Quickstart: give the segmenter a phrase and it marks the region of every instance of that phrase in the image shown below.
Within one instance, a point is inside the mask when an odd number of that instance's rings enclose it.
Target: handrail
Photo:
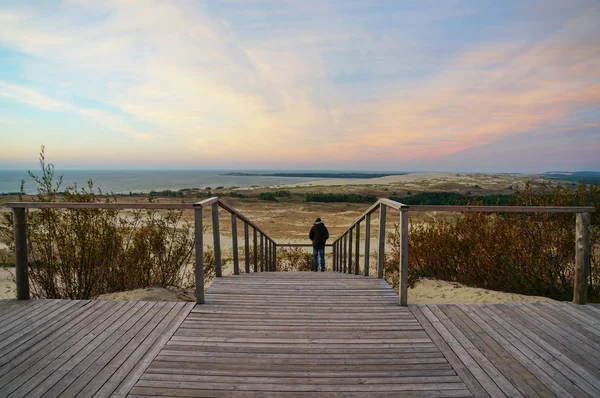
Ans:
[[[15,251],[15,267],[17,291],[17,299],[30,299],[28,272],[26,225],[26,214],[25,209],[157,209],[174,210],[194,210],[195,259],[196,283],[196,298],[198,304],[204,304],[204,289],[203,222],[202,209],[210,207],[212,217],[215,258],[215,270],[217,278],[222,276],[221,250],[218,207],[223,208],[232,215],[232,233],[234,264],[234,274],[239,275],[239,267],[237,233],[237,221],[238,217],[244,224],[245,269],[248,274],[250,270],[249,228],[253,228],[253,258],[254,272],[276,271],[276,256],[277,244],[271,237],[239,211],[218,197],[212,197],[195,203],[114,203],[80,202],[10,202],[6,206],[13,209],[14,215]],[[258,251],[260,238],[260,257]],[[258,264],[260,258],[260,269]]]
[[[194,205],[193,203],[110,203],[88,202],[10,202],[5,205],[10,208],[21,208],[48,209],[52,208],[73,209],[155,209],[193,209]]]
[[[574,303],[585,304],[587,291],[587,274],[590,264],[589,254],[590,250],[590,214],[596,211],[594,207],[586,206],[577,207],[573,206],[458,206],[424,205],[409,206],[389,199],[381,198],[356,219],[332,244],[333,248],[333,265],[334,271],[359,274],[360,244],[360,224],[364,219],[365,225],[365,248],[363,272],[365,276],[369,276],[370,234],[370,215],[379,209],[379,244],[377,268],[377,278],[383,278],[383,266],[385,246],[385,236],[386,208],[389,207],[400,211],[399,245],[400,249],[399,272],[399,305],[407,305],[408,239],[409,230],[408,225],[408,212],[439,211],[462,212],[509,213],[576,213],[576,248],[574,290]],[[352,267],[352,246],[353,232],[355,236],[354,270]]]
[[[589,207],[557,206],[453,206],[431,205],[416,205],[407,207],[412,211],[439,211],[462,212],[479,212],[502,213],[588,213],[595,212],[595,207]]]

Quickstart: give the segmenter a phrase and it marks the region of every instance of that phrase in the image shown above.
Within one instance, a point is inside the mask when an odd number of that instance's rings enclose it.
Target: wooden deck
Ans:
[[[600,306],[578,306],[564,303],[499,305],[417,305],[398,307],[398,297],[384,281],[341,273],[263,273],[219,278],[206,293],[207,304],[100,301],[32,300],[28,301],[0,300],[0,397],[126,397],[292,397],[319,396],[342,397],[463,396],[600,397]]]
[[[193,307],[194,303],[173,303],[106,301],[31,300],[26,301],[0,300],[0,397],[109,397],[125,397],[149,364]]]
[[[600,307],[593,305],[584,306],[565,303],[539,303],[535,304],[485,305],[417,305],[409,308],[444,353],[446,357],[475,395],[497,397],[505,396],[518,397],[600,397]]]
[[[301,273],[267,273],[225,277],[213,283],[206,297],[206,304],[195,308],[148,368],[131,392],[134,396],[259,397],[334,396],[384,396],[388,397],[417,396],[470,396],[469,391],[429,336],[408,309],[398,306],[398,296],[384,280],[343,274],[305,272]]]

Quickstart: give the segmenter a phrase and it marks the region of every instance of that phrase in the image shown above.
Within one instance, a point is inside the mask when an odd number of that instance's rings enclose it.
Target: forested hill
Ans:
[[[549,172],[542,174],[542,177],[549,179],[567,181],[573,182],[575,184],[583,181],[587,184],[600,185],[600,172],[592,171],[581,171],[579,172]]]

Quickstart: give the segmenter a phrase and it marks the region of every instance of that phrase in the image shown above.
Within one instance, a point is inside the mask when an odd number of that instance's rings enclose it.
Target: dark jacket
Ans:
[[[326,227],[322,221],[321,221],[314,224],[310,230],[309,237],[312,241],[313,247],[318,247],[320,248],[325,246],[326,242],[329,237],[329,233]]]

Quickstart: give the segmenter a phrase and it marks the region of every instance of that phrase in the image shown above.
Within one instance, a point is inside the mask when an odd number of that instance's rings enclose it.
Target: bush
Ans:
[[[189,287],[194,280],[193,269],[188,265],[194,262],[194,232],[191,224],[182,220],[182,211],[169,211],[163,214],[155,210],[134,211],[120,215],[115,209],[38,209],[27,212],[28,253],[30,268],[29,273],[32,296],[43,298],[84,299],[94,298],[101,294],[154,286],[168,286]],[[35,201],[44,202],[59,201],[57,194],[63,178],[54,179],[54,165],[45,163],[43,146],[40,155],[41,176],[30,174],[38,186]],[[79,202],[94,203],[101,202],[101,191],[95,188],[90,180],[87,188],[67,187],[61,200],[67,202]],[[0,231],[0,239],[14,251],[12,214],[6,213]],[[214,259],[211,264],[212,248],[205,251],[205,276],[208,281],[214,276]],[[113,196],[102,200],[108,204],[117,201]]]
[[[272,201],[277,201],[277,199],[276,195],[272,192],[263,192],[259,194],[259,200]]]
[[[427,224],[411,224],[409,236],[409,258],[408,280],[411,287],[421,276],[457,282],[470,286],[529,295],[539,295],[561,300],[572,300],[575,250],[575,215],[566,213],[507,213],[490,215],[485,213],[462,213],[457,216],[454,222],[439,219]],[[588,186],[582,183],[574,190],[551,188],[544,186],[534,190],[528,183],[523,190],[516,190],[512,204],[522,206],[594,206],[600,211],[600,188],[592,185]],[[590,279],[588,295],[590,300],[598,301],[600,297],[600,255],[599,250],[600,236],[596,213],[592,213],[592,229],[591,234],[592,250]],[[386,262],[386,279],[397,289],[399,252],[398,241],[398,227],[385,237],[392,251]]]
[[[361,203],[374,203],[378,200],[376,196],[370,195],[365,196],[357,194],[345,194],[323,193],[322,192],[316,193],[310,193],[306,192],[305,195],[305,202],[338,202]]]
[[[312,271],[312,253],[309,253],[304,249],[300,247],[278,247],[277,252],[276,266],[277,271]]]

